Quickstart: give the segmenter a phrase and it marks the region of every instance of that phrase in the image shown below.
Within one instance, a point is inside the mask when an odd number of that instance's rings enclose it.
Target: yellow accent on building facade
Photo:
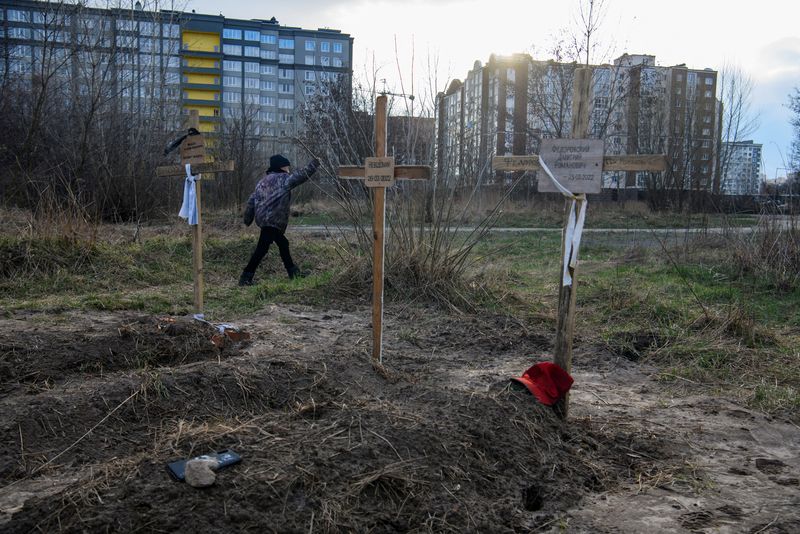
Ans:
[[[217,33],[206,33],[191,31],[184,31],[182,34],[182,50],[185,52],[203,52],[220,53],[220,35]]]
[[[183,76],[183,94],[184,100],[200,101],[208,102],[210,105],[184,104],[184,110],[198,110],[200,117],[200,130],[205,133],[211,133],[217,131],[217,121],[220,114],[220,107],[221,93],[217,88],[207,90],[186,88],[185,84],[219,86],[220,74],[196,73],[185,72]],[[209,33],[185,30],[182,34],[182,43],[181,50],[184,66],[188,68],[210,68],[220,70],[220,59],[194,56],[191,53],[220,53],[221,47],[221,37],[219,33]]]
[[[219,75],[211,74],[189,73],[184,74],[184,78],[183,82],[188,84],[211,85],[219,85],[220,78]]]

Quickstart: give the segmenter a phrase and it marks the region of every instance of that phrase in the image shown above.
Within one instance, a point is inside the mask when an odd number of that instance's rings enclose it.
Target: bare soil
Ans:
[[[542,326],[525,325],[507,317],[447,315],[436,309],[391,307],[387,310],[384,365],[373,364],[369,356],[370,330],[368,309],[341,311],[294,306],[268,308],[235,324],[252,334],[250,342],[212,344],[213,328],[191,320],[120,313],[19,314],[0,320],[0,487],[0,528],[4,532],[60,531],[229,532],[400,532],[413,531],[490,532],[800,532],[800,429],[793,423],[760,415],[690,383],[679,388],[656,381],[654,369],[577,340],[571,415],[566,423],[507,381],[537,361],[550,358],[550,332]],[[167,462],[228,448],[242,455],[242,463],[219,471],[216,486],[201,490],[173,480],[165,468]]]

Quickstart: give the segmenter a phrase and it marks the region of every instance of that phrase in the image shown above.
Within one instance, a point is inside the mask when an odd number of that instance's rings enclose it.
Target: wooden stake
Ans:
[[[562,233],[562,257],[561,268],[559,272],[559,288],[558,313],[556,337],[554,352],[554,362],[567,372],[571,374],[572,353],[574,334],[577,283],[576,274],[577,269],[569,266],[570,251],[566,250],[566,233],[572,200],[566,200],[564,229]],[[578,68],[575,73],[573,98],[572,137],[578,139],[587,138],[589,122],[589,110],[591,87],[591,68]],[[562,418],[568,417],[569,394],[555,407]],[[576,218],[585,200],[585,195],[578,195],[579,199],[576,204]],[[563,284],[563,275],[565,267],[571,278],[571,285],[567,286]]]
[[[201,205],[201,199],[202,181],[198,174],[198,180],[195,181],[196,204],[197,216],[197,224],[193,226],[192,231],[193,266],[194,292],[194,305],[196,314],[204,314],[204,308],[203,296],[204,292],[203,265],[202,213]],[[188,125],[189,128],[194,128],[199,130],[199,112],[196,110],[190,110]]]
[[[372,316],[373,326],[373,339],[372,358],[382,363],[382,334],[384,291],[384,263],[385,243],[384,239],[385,225],[385,187],[373,187],[373,194],[373,297]],[[377,96],[376,103],[375,135],[376,139],[375,157],[385,157],[387,149],[387,99],[385,95]]]

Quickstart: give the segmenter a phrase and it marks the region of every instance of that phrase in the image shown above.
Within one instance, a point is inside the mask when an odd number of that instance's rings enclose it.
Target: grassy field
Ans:
[[[705,238],[682,244],[632,243],[621,234],[586,234],[578,274],[577,345],[598,347],[632,360],[650,361],[658,366],[664,381],[691,381],[706,385],[711,390],[732,392],[764,410],[795,412],[800,408],[800,288],[775,289],[764,276],[738,273],[721,238]],[[57,312],[65,310],[138,310],[153,314],[185,315],[192,311],[191,243],[185,225],[143,229],[138,240],[129,239],[132,229],[103,228],[91,238],[39,237],[11,231],[0,238],[0,311],[8,316],[24,311]],[[233,321],[273,303],[299,303],[328,308],[368,303],[369,287],[362,281],[355,291],[363,296],[341,301],[342,275],[357,262],[348,243],[290,232],[294,255],[300,266],[313,270],[310,278],[288,281],[273,249],[267,257],[254,287],[240,288],[235,282],[255,243],[255,230],[212,225],[205,245],[206,313],[210,320]],[[479,308],[501,311],[550,328],[554,327],[561,236],[556,232],[493,235],[476,246],[468,279],[460,282]],[[402,303],[408,295],[394,294],[389,286],[387,299]]]

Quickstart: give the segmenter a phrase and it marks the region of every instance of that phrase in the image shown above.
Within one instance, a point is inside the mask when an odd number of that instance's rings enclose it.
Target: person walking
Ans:
[[[290,172],[291,162],[279,153],[270,157],[270,164],[264,176],[259,180],[254,191],[249,197],[244,215],[244,222],[248,227],[254,220],[261,230],[257,245],[239,279],[239,286],[253,285],[256,270],[273,242],[278,246],[280,256],[289,278],[305,277],[309,274],[300,270],[293,261],[290,252],[288,239],[284,236],[288,223],[291,201],[291,191],[309,179],[319,167],[319,160],[315,158],[302,169]]]

